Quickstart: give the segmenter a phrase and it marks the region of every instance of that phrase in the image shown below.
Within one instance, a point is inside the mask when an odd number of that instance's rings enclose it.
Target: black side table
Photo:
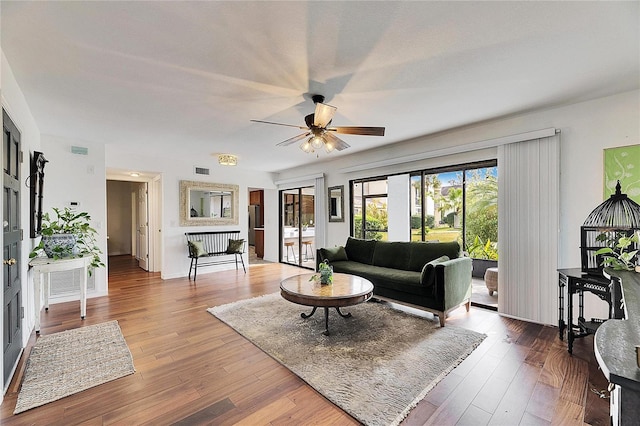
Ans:
[[[563,340],[563,334],[566,327],[567,335],[568,352],[572,353],[574,339],[581,338],[594,333],[597,329],[606,319],[591,318],[590,322],[584,319],[584,291],[590,292],[609,304],[609,313],[611,313],[611,300],[610,281],[604,277],[589,275],[582,272],[580,268],[573,268],[569,269],[559,269],[559,316],[558,323],[560,340]],[[573,323],[573,295],[578,293],[579,313],[577,325]],[[564,322],[564,288],[567,287],[567,323]]]

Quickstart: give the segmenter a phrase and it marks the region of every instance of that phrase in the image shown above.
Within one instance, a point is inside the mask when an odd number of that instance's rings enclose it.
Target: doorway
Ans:
[[[281,219],[280,229],[281,229],[280,259],[282,263],[286,263],[311,269],[315,269],[315,187],[311,186],[280,191],[281,195],[280,199]]]
[[[249,254],[248,258],[250,264],[254,264],[265,263],[264,258],[264,214],[265,210],[264,199],[264,190],[256,188],[249,188],[248,225],[248,250]]]
[[[107,183],[107,256],[116,256],[127,255],[135,258],[140,268],[150,272],[159,272],[161,268],[160,249],[161,240],[160,235],[161,190],[160,177],[156,176],[145,180],[124,180],[109,171]]]

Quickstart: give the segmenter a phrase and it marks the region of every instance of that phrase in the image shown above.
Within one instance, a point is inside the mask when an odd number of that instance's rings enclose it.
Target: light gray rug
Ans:
[[[428,320],[391,308],[388,304],[371,302],[341,309],[342,313],[351,312],[354,317],[343,319],[332,309],[329,316],[330,336],[324,336],[324,311],[320,308],[313,317],[305,320],[300,317],[301,312],[309,313],[311,309],[283,300],[278,292],[268,295],[207,309],[297,375],[331,401],[358,420],[367,425],[397,425],[437,383],[478,346],[487,335],[448,325],[441,329],[437,320]]]
[[[18,396],[14,414],[31,409],[135,372],[132,356],[125,341],[117,321],[112,321],[39,337],[31,351],[27,363],[20,392]]]

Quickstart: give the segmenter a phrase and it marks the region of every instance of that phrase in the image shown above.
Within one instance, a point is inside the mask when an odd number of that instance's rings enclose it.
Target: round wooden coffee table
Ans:
[[[282,281],[280,286],[282,298],[297,304],[314,307],[309,314],[301,313],[301,317],[305,319],[314,315],[318,307],[324,308],[325,318],[325,328],[324,335],[329,335],[328,320],[329,308],[335,308],[339,315],[345,318],[351,317],[351,313],[344,314],[340,311],[340,307],[352,306],[369,300],[373,295],[373,284],[365,278],[343,273],[333,273],[333,283],[325,285],[316,280],[310,278],[315,275],[310,273],[289,277]]]

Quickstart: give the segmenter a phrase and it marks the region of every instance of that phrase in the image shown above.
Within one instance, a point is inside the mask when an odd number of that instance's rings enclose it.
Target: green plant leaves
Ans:
[[[603,233],[597,236],[596,241],[605,242],[609,246],[601,248],[594,253],[603,256],[602,266],[612,268],[613,270],[628,271],[634,270],[635,266],[635,260],[638,250],[627,251],[634,243],[638,244],[640,239],[637,232],[630,236],[622,235],[617,238],[613,238],[605,233]]]
[[[76,245],[77,253],[70,253],[69,250],[62,247],[53,247],[54,259],[72,256],[82,257],[89,256],[93,258],[89,268],[89,274],[92,274],[93,269],[105,266],[100,257],[102,253],[97,244],[96,240],[98,233],[90,224],[91,216],[86,212],[76,212],[72,208],[65,207],[64,209],[56,208],[52,208],[53,212],[51,215],[49,212],[42,214],[42,227],[41,234],[44,236],[51,236],[55,234],[72,234],[76,236]],[[32,251],[28,256],[33,259],[44,251],[44,246],[42,240]]]

